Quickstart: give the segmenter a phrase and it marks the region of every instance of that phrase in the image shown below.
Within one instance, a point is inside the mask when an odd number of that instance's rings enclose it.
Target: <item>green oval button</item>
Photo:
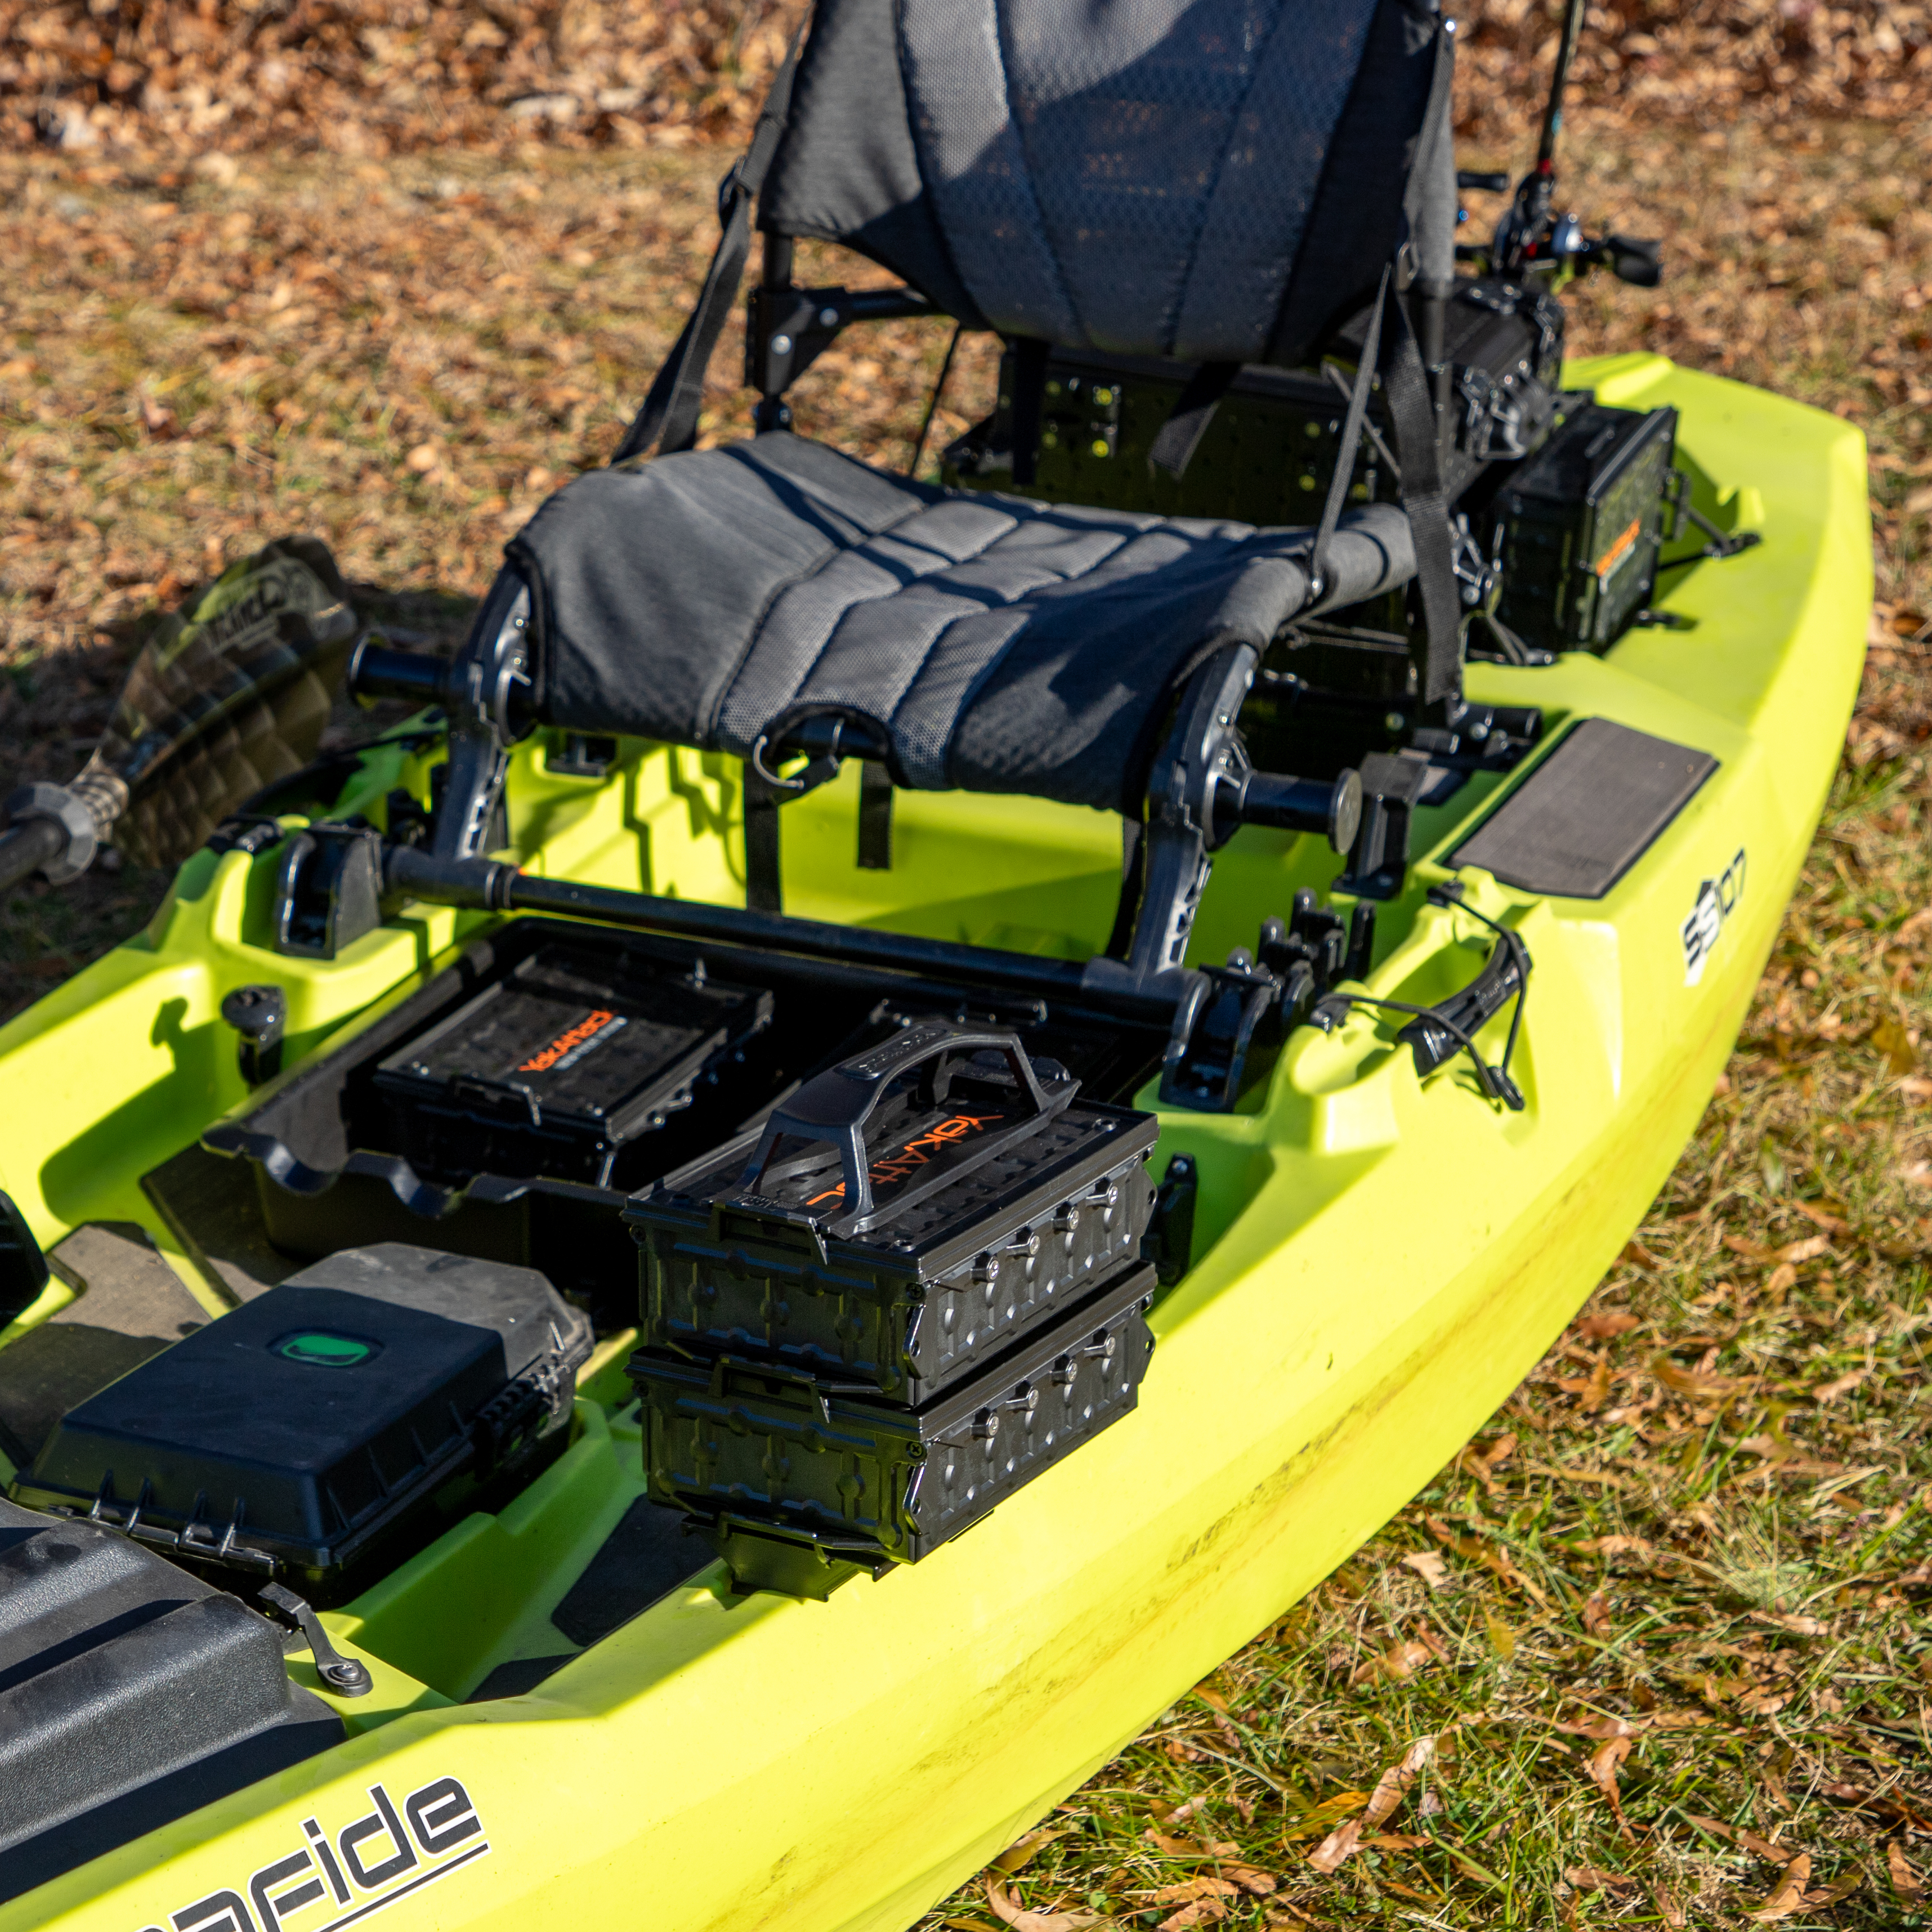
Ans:
[[[303,1331],[284,1337],[272,1345],[272,1352],[284,1359],[310,1365],[329,1366],[354,1366],[368,1360],[376,1352],[376,1345],[347,1336],[320,1331]]]

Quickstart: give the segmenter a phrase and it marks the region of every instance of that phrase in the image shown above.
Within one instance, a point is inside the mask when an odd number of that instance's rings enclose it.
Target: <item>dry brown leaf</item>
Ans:
[[[1591,1755],[1586,1766],[1587,1774],[1604,1796],[1626,1840],[1634,1838],[1624,1816],[1618,1789],[1618,1770],[1634,1746],[1630,1736],[1618,1736],[1604,1741]]]
[[[1895,1839],[1888,1843],[1886,1848],[1887,1868],[1892,1886],[1900,1903],[1909,1906],[1919,1904],[1924,1897],[1924,1887],[1906,1857],[1902,1844]]]
[[[1816,1204],[1794,1201],[1792,1204],[1798,1213],[1830,1234],[1844,1234],[1851,1232],[1851,1224],[1840,1215]]]
[[[1774,1251],[1774,1258],[1779,1263],[1795,1264],[1818,1258],[1828,1252],[1832,1245],[1832,1238],[1829,1233],[1822,1232],[1781,1246]]]
[[[1308,1856],[1308,1863],[1315,1870],[1324,1874],[1334,1874],[1357,1850],[1363,1827],[1360,1818],[1350,1818],[1324,1838]]]
[[[1401,1564],[1409,1568],[1420,1576],[1432,1591],[1443,1587],[1448,1580],[1448,1568],[1444,1560],[1437,1552],[1426,1550],[1406,1552],[1400,1559]]]
[[[1660,1264],[1657,1257],[1634,1238],[1619,1253],[1619,1261],[1648,1271],[1655,1271]],[[1631,1318],[1631,1325],[1634,1325],[1634,1318]]]
[[[1606,1357],[1600,1356],[1595,1360],[1590,1376],[1582,1378],[1558,1378],[1555,1386],[1577,1397],[1580,1411],[1588,1414],[1602,1408],[1609,1399],[1612,1388],[1611,1373]]]
[[[1199,1859],[1216,1859],[1235,1856],[1239,1849],[1234,1842],[1224,1840],[1203,1840],[1167,1836],[1150,1827],[1144,1831],[1142,1836],[1166,1856]]]
[[[994,1868],[1009,1875],[1017,1872],[1030,1863],[1046,1846],[1066,1834],[1065,1828],[1054,1829],[1042,1828],[1028,1832],[992,1862]]]
[[[1366,1804],[1370,1794],[1356,1790],[1340,1793],[1323,1802],[1297,1820],[1283,1834],[1287,1842],[1328,1832],[1337,1821]]]
[[[1218,1898],[1202,1898],[1184,1906],[1160,1922],[1160,1932],[1185,1932],[1188,1927],[1220,1921],[1226,1916],[1227,1907],[1223,1901]]]
[[[1840,1780],[1824,1782],[1817,1787],[1820,1794],[1836,1802],[1872,1812],[1921,1834],[1932,1834],[1932,1821],[1888,1794],[1876,1793]]]
[[[1572,1546],[1580,1552],[1606,1557],[1620,1555],[1633,1555],[1647,1558],[1652,1552],[1652,1544],[1644,1538],[1624,1534],[1612,1534],[1582,1540]]]
[[[1507,1622],[1492,1611],[1485,1610],[1486,1628],[1493,1652],[1502,1661],[1508,1662],[1514,1659],[1516,1646],[1516,1635]]]
[[[1178,1882],[1144,1894],[1154,1904],[1173,1904],[1191,1902],[1204,1898],[1236,1896],[1241,1888],[1230,1880],[1214,1876],[1202,1876]]]
[[[1609,1625],[1611,1619],[1609,1606],[1600,1589],[1594,1589],[1582,1606],[1581,1619],[1586,1631],[1592,1635],[1597,1635]]]
[[[1586,1864],[1566,1868],[1563,1875],[1566,1881],[1580,1892],[1610,1889],[1623,1890],[1636,1888],[1637,1881],[1628,1876]]]
[[[1639,1317],[1624,1310],[1584,1316],[1574,1325],[1576,1331],[1586,1340],[1598,1341],[1607,1340],[1626,1334],[1640,1326]],[[1655,1267],[1654,1258],[1647,1258],[1648,1266]]]
[[[1850,1372],[1814,1388],[1810,1392],[1813,1401],[1820,1404],[1827,1404],[1858,1387],[1868,1379],[1872,1372],[1870,1368],[1863,1368]]]
[[[1862,1888],[1864,1881],[1862,1875],[1855,1874],[1828,1886],[1806,1892],[1802,1902],[1807,1910],[1820,1910],[1836,1904]]]
[[[1432,1654],[1430,1646],[1422,1642],[1398,1641],[1386,1651],[1362,1664],[1352,1674],[1348,1682],[1352,1688],[1379,1677],[1395,1682],[1406,1679],[1430,1660]]]
[[[1222,1875],[1249,1894],[1263,1898],[1274,1892],[1280,1882],[1275,1874],[1257,1867],[1238,1863],[1221,1867]]]
[[[1767,1922],[1786,1918],[1803,1908],[1812,1863],[1808,1854],[1799,1852],[1790,1861],[1783,1874],[1762,1905],[1745,1916],[1755,1921]]]
[[[1004,1889],[996,1880],[988,1879],[986,1888],[988,1901],[995,1915],[1017,1932],[1075,1932],[1098,1923],[1102,1915],[1090,1911],[1042,1913],[1029,1911],[1021,1905],[1016,1895]]]
[[[1750,1381],[1702,1375],[1686,1370],[1664,1353],[1653,1356],[1648,1366],[1658,1381],[1676,1394],[1693,1397],[1712,1397],[1736,1393],[1750,1386]]]
[[[1412,1742],[1398,1763],[1385,1769],[1376,1784],[1360,1820],[1364,1828],[1374,1828],[1387,1821],[1399,1808],[1415,1779],[1434,1756],[1437,1741],[1435,1736],[1429,1734]]]
[[[1633,1720],[1620,1717],[1607,1715],[1556,1722],[1550,1727],[1558,1731],[1600,1742],[1632,1737],[1648,1726],[1648,1719]]]
[[[1405,1851],[1419,1848],[1432,1841],[1423,1835],[1402,1834],[1376,1834],[1364,1837],[1360,1843],[1366,1848],[1390,1851]]]

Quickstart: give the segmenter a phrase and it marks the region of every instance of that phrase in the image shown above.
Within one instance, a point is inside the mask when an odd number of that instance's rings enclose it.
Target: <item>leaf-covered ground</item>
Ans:
[[[1870,672],[1832,806],[1723,1091],[1625,1259],[1575,1325],[1453,1468],[1312,1598],[1178,1705],[1025,1845],[942,1909],[956,1924],[1068,1932],[1084,1924],[1536,1927],[1600,1922],[1893,1927],[1911,1922],[1932,1876],[1932,1692],[1926,1270],[1932,1244],[1932,1070],[1920,1058],[1932,915],[1928,645],[1932,243],[1924,134],[1872,123],[1652,129],[1576,115],[1569,197],[1606,225],[1664,236],[1672,277],[1654,293],[1586,284],[1572,306],[1577,349],[1646,346],[1847,413],[1871,435],[1882,595]],[[66,776],[84,756],[152,614],[269,535],[306,528],[327,536],[370,608],[427,641],[458,634],[504,538],[559,480],[604,458],[669,340],[712,236],[715,151],[644,148],[136,165],[86,154],[0,159],[0,745],[10,775]],[[801,424],[882,460],[902,460],[945,335],[910,324],[850,340],[806,379]],[[124,871],[64,894],[30,887],[0,910],[0,1001],[10,1011],[140,922],[164,882]],[[990,359],[969,346],[939,416],[942,434],[962,428],[986,396]],[[742,424],[728,341],[714,368],[713,434]]]

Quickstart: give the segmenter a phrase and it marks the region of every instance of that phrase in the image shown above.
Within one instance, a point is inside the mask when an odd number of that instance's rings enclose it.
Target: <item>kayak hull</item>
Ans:
[[[806,1932],[896,1932],[992,1856],[1372,1534],[1450,1458],[1559,1334],[1636,1225],[1694,1130],[1735,1039],[1825,800],[1857,682],[1872,584],[1862,439],[1837,418],[1641,356],[1572,370],[1610,404],[1678,406],[1700,508],[1764,534],[1760,548],[1682,572],[1666,602],[1696,628],[1635,632],[1610,654],[1534,670],[1472,666],[1473,698],[1543,706],[1552,726],[1598,716],[1712,753],[1719,768],[1603,900],[1540,899],[1466,868],[1469,903],[1515,926],[1536,961],[1514,1060],[1524,1111],[1489,1102],[1460,1060],[1421,1080],[1387,1026],[1359,1012],[1332,1035],[1297,1034],[1264,1090],[1229,1115],[1164,1114],[1160,1160],[1191,1152],[1203,1176],[1194,1267],[1153,1312],[1157,1346],[1137,1411],[919,1564],[844,1585],[821,1604],[738,1597],[694,1545],[692,1578],[524,1695],[462,1702],[500,1664],[565,1649],[549,1614],[644,1487],[616,1337],[580,1384],[577,1440],[500,1516],[472,1517],[328,1623],[377,1679],[371,1696],[338,1702],[349,1742],[0,1907],[0,1930],[32,1925],[316,1932],[381,1907],[445,1926],[566,1927],[638,1913],[682,1932],[778,1923]],[[0,1178],[48,1242],[85,1220],[140,1220],[212,1311],[222,1302],[141,1191],[139,1178],[244,1097],[216,1010],[224,992],[255,978],[287,986],[296,1056],[341,1036],[374,998],[421,976],[475,922],[422,908],[326,964],[280,960],[260,947],[261,884],[244,854],[201,855],[150,929],[0,1032],[13,1090],[36,1096],[0,1130]],[[788,812],[787,903],[798,913],[1076,956],[1105,928],[1118,851],[1111,820],[1018,801],[901,797],[898,870],[868,875],[850,866],[851,790],[842,779]],[[734,779],[726,762],[637,747],[614,781],[574,790],[523,763],[512,809],[526,865],[602,883],[730,898]],[[1488,943],[1466,914],[1418,903],[1439,857],[1510,778],[1479,781],[1424,825],[1409,899],[1383,912],[1398,938],[1371,980],[1383,997],[1436,997],[1473,975]],[[1298,883],[1327,886],[1336,865],[1282,835],[1244,831],[1221,857],[1195,956],[1244,944]],[[454,1779],[476,1828],[400,1825],[392,1874],[279,1912],[304,1883],[304,1820],[331,1834],[416,1797],[425,1804]],[[1734,869],[1736,902],[1694,975],[1682,939],[1704,885]]]

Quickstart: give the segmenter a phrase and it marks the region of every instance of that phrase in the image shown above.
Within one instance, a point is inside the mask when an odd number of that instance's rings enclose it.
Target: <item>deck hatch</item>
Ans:
[[[1708,754],[1598,717],[1586,720],[1569,732],[1532,773],[1449,856],[1449,866],[1482,867],[1507,885],[1552,896],[1593,899],[1602,898],[1646,850],[1718,767],[1719,761]]]

